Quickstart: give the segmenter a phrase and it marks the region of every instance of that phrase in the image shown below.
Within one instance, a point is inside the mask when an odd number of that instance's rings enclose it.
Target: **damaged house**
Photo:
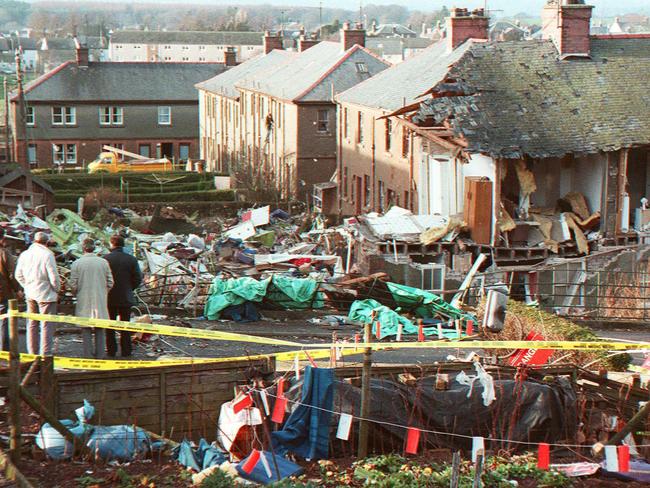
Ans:
[[[543,35],[541,40],[486,42],[488,21],[482,10],[455,9],[448,23],[448,37],[419,55],[338,96],[343,127],[339,161],[339,209],[345,215],[387,210],[392,204],[408,208],[419,214],[461,215],[469,231],[468,250],[491,253],[496,260],[542,259],[556,253],[563,256],[586,254],[598,244],[634,242],[650,220],[644,199],[650,192],[650,100],[646,74],[650,68],[650,35],[590,36],[591,7],[578,0],[549,0],[543,11]],[[398,91],[404,93],[399,108]]]

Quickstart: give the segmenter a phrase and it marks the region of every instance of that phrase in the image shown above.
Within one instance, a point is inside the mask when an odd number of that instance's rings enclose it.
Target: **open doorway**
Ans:
[[[169,142],[164,142],[157,145],[157,151],[158,153],[156,157],[161,158],[165,157],[171,160],[174,158],[174,147],[173,143]]]

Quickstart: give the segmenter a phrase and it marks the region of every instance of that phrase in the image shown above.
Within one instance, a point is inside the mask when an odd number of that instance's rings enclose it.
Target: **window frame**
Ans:
[[[356,140],[357,144],[363,144],[364,140],[363,113],[359,110],[357,113],[357,129]]]
[[[157,117],[158,125],[161,126],[171,126],[172,124],[172,111],[171,106],[158,106],[157,109]],[[167,109],[167,122],[161,122],[161,109]]]
[[[28,106],[26,107],[25,118],[25,122],[26,126],[30,127],[34,127],[36,124],[35,108],[32,106]]]
[[[317,128],[317,132],[321,134],[326,134],[330,132],[330,109],[317,109],[317,119],[316,124]],[[326,118],[322,119],[320,116],[324,114]]]
[[[99,120],[100,126],[123,126],[123,107],[115,106],[102,106],[98,108],[99,116]],[[108,121],[104,118],[108,115]],[[119,114],[119,118],[117,117]]]
[[[53,156],[52,160],[54,165],[60,165],[77,164],[77,148],[75,143],[53,143],[52,148],[52,152]],[[60,155],[61,159],[57,159]]]
[[[76,126],[76,107],[72,106],[52,106],[51,109],[51,117],[52,125],[60,127],[63,126]],[[55,120],[60,117],[60,122]],[[61,112],[57,114],[56,111]]]
[[[390,118],[386,118],[385,121],[385,150],[388,154],[391,151],[392,147],[392,140],[393,126],[392,121]]]
[[[33,165],[38,163],[38,149],[37,144],[33,143],[29,143],[27,146],[27,158],[28,164]],[[30,158],[30,150],[33,150],[34,159]]]
[[[370,207],[372,200],[371,194],[372,190],[371,185],[371,180],[369,175],[364,174],[363,179],[363,185],[364,199],[363,201],[366,208]]]

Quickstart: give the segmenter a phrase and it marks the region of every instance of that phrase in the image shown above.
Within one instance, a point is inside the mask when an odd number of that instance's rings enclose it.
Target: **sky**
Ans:
[[[587,3],[595,6],[594,16],[611,16],[628,12],[650,13],[650,0],[588,0]],[[364,3],[383,4],[396,4],[403,5],[409,8],[428,11],[436,10],[445,5],[450,8],[454,6],[473,8],[485,6],[486,0],[363,0]],[[493,10],[495,15],[512,15],[522,12],[537,14],[547,0],[487,0],[488,9]],[[317,0],[186,0],[182,3],[200,3],[216,5],[220,4],[261,5],[289,5],[312,6],[317,7],[321,2]],[[335,7],[356,10],[359,5],[359,0],[322,0],[323,7]],[[179,0],[136,0],[137,3],[179,3]],[[102,0],[105,1],[124,2],[124,0]]]

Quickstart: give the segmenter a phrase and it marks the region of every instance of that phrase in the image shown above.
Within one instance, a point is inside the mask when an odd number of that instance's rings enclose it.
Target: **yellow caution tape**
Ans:
[[[375,350],[398,349],[446,349],[450,348],[461,349],[550,349],[554,350],[611,351],[646,350],[650,351],[650,342],[640,342],[636,343],[608,341],[487,341],[443,340],[419,342],[363,343],[356,343],[347,342],[331,344],[323,343],[302,344],[295,342],[244,334],[210,330],[186,328],[160,324],[147,324],[70,316],[50,315],[10,311],[8,315],[36,320],[73,324],[85,327],[96,327],[133,332],[215,340],[244,342],[268,345],[299,347],[303,349],[319,349],[337,347],[345,350],[353,348],[360,351],[364,348]]]
[[[303,351],[292,351],[273,354],[256,355],[220,358],[201,358],[146,360],[108,360],[83,358],[53,357],[55,368],[60,369],[93,370],[119,370],[141,368],[154,368],[172,366],[179,366],[209,364],[239,361],[253,361],[270,359],[274,357],[279,361],[294,360],[297,356],[299,360],[328,358],[332,352],[328,349],[314,350],[308,352]],[[41,356],[23,353],[19,355],[20,362],[26,363],[34,361]],[[9,360],[9,352],[0,350],[0,360]],[[357,354],[354,352],[343,352],[344,355]]]

